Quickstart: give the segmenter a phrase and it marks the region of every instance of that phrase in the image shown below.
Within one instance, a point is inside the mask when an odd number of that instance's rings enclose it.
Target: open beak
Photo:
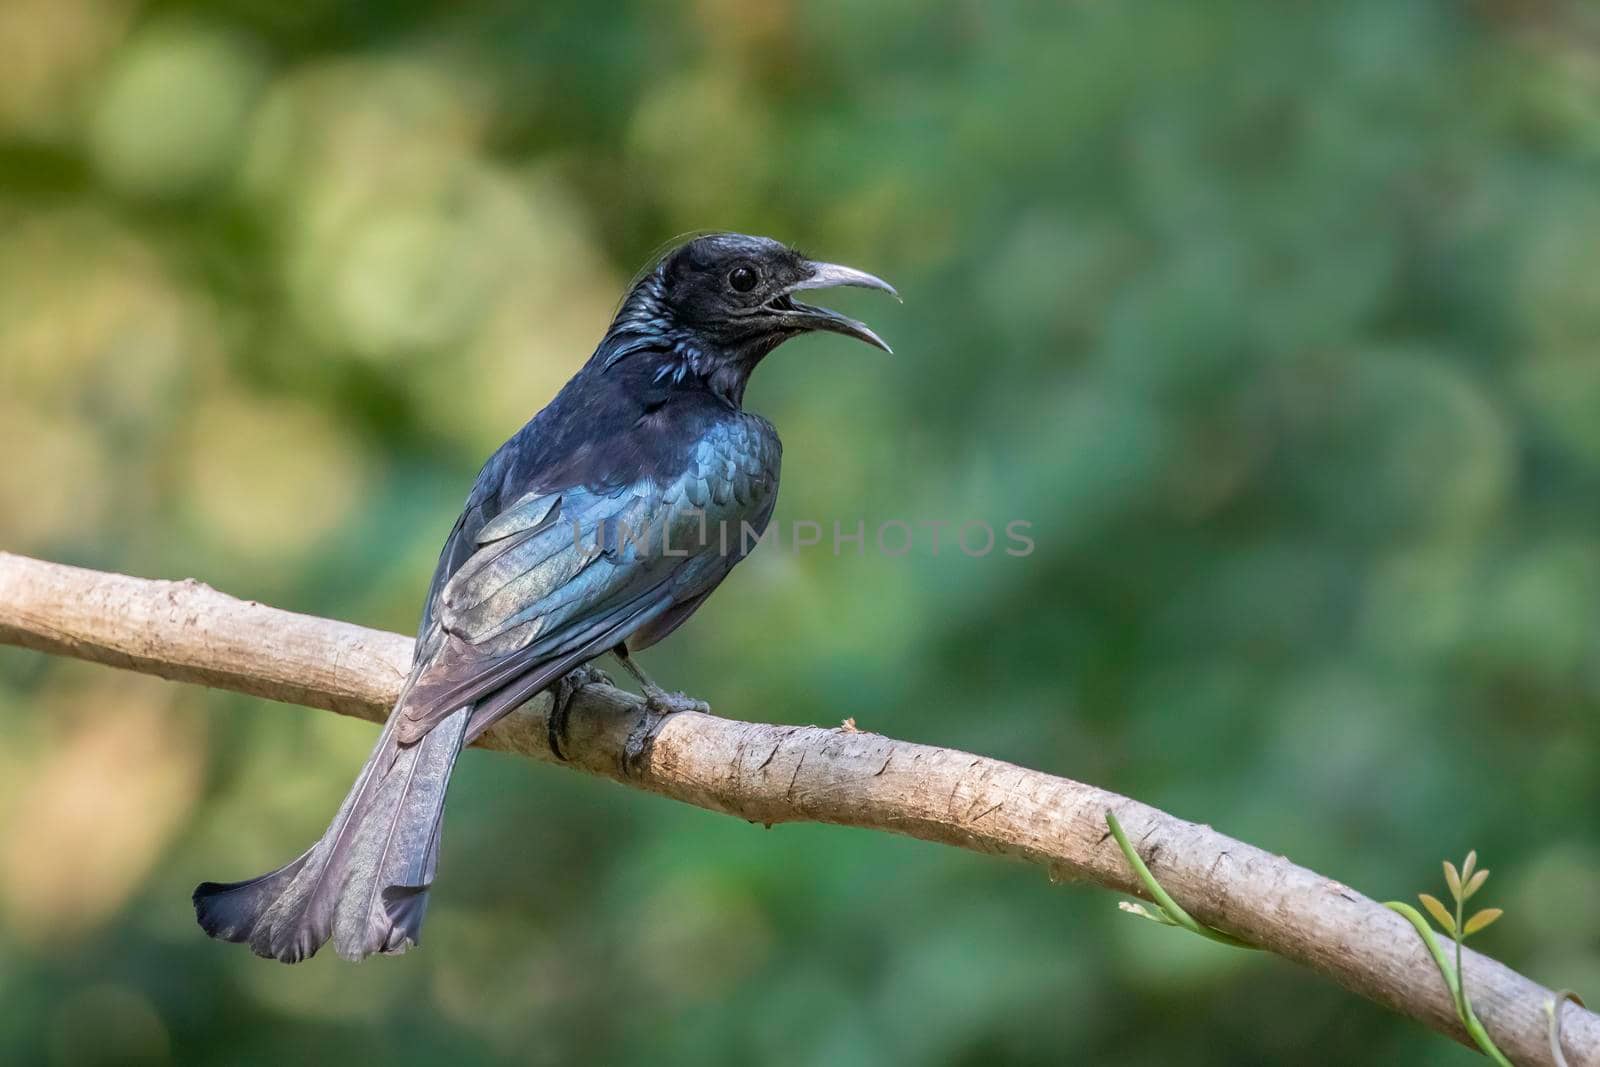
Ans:
[[[860,340],[892,354],[890,346],[865,324],[829,309],[806,304],[793,299],[792,294],[798,291],[848,286],[881,290],[899,299],[898,293],[890,284],[871,274],[842,265],[812,262],[808,276],[792,285],[781,295],[770,303],[770,307],[781,315],[788,324],[800,330],[825,330]]]

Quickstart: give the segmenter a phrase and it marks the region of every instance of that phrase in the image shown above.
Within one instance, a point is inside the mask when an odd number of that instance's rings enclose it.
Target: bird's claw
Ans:
[[[575,669],[571,674],[584,674],[588,681],[584,684],[600,684],[615,687],[616,683],[609,673],[590,663]]]
[[[553,701],[547,720],[547,739],[552,753],[558,760],[567,761],[567,757],[563,749],[563,740],[566,735],[572,702],[580,690],[591,684],[615,685],[609,675],[595,667],[584,665],[574,669],[558,679],[552,691]]]
[[[681,693],[674,693],[652,687],[646,690],[644,704],[645,712],[625,743],[623,755],[624,770],[630,776],[637,776],[642,769],[661,725],[669,716],[681,712],[695,712],[710,714],[710,704]]]
[[[712,711],[710,705],[705,701],[690,697],[680,692],[670,692],[659,689],[652,689],[645,694],[645,704],[661,717],[680,712],[693,712],[708,714]]]

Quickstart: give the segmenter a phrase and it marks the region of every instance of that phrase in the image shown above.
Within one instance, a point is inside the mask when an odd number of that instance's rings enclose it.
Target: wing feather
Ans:
[[[776,496],[779,451],[775,436],[754,424],[719,429],[698,446],[684,475],[664,485],[647,478],[622,486],[525,493],[503,512],[494,512],[498,491],[469,507],[448,542],[430,599],[418,655],[425,657],[395,724],[399,741],[412,743],[462,707],[475,705],[468,721],[468,740],[576,666],[626,642],[644,648],[686,619],[743,555],[743,537],[729,555],[720,554],[721,534],[710,532],[711,521],[739,530],[745,520],[765,528]]]

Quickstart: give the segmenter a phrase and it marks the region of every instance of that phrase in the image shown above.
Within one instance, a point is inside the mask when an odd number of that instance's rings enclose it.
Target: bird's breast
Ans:
[[[675,546],[698,547],[735,548],[746,526],[757,536],[763,531],[776,500],[781,462],[781,444],[772,426],[760,417],[741,412],[706,428],[688,454],[685,470],[662,486],[663,501],[670,515],[669,526]]]

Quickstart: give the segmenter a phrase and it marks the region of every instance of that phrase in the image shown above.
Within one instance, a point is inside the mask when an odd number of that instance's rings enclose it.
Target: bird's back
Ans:
[[[541,498],[562,499],[566,505],[559,517],[570,529],[580,504],[615,499],[629,491],[650,506],[620,515],[594,515],[594,522],[609,522],[613,537],[624,521],[637,544],[641,520],[659,525],[670,515],[685,510],[703,510],[705,528],[720,553],[722,529],[728,531],[729,568],[740,559],[741,523],[761,535],[776,501],[782,448],[772,423],[691,385],[655,380],[653,373],[620,366],[600,375],[591,367],[579,372],[546,407],[499,447],[484,465],[443,548],[425,601],[419,633],[419,659],[437,622],[440,598],[451,579],[482,546],[481,533],[508,510]],[[679,536],[670,540],[673,551],[686,547]]]
[[[683,623],[764,533],[777,498],[781,445],[772,424],[685,383],[631,381],[615,372],[592,376],[587,369],[488,460],[444,548],[424,611],[399,737],[414,740],[463,704],[477,704],[468,739],[573,666],[619,645],[646,648]]]

